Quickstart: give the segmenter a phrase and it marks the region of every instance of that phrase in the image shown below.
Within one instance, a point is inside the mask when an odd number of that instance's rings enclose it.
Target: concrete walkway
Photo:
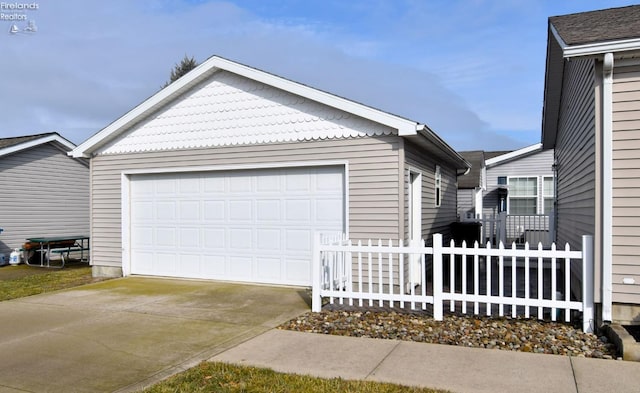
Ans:
[[[136,391],[161,379],[191,367],[221,352],[264,332],[310,309],[303,289],[298,289],[197,281],[144,278],[127,278],[107,281],[67,290],[8,301],[0,302],[0,392],[121,392]]]
[[[610,360],[593,359],[503,351],[377,339],[356,338],[279,330],[271,330],[263,334],[211,358],[211,360],[270,368],[281,372],[305,374],[328,378],[339,377],[347,379],[368,380],[442,389],[460,393],[505,392],[552,392],[565,393],[640,392],[640,363]]]

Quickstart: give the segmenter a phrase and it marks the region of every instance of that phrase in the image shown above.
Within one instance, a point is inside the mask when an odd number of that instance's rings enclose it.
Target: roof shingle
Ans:
[[[640,4],[630,6],[585,12],[559,16],[550,17],[549,21],[554,27],[564,42],[568,45],[577,45],[620,40],[636,38],[640,38]]]

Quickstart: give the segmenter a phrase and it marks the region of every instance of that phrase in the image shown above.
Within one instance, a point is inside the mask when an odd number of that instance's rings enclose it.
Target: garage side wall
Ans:
[[[450,224],[457,220],[457,183],[455,170],[442,161],[412,143],[405,141],[405,183],[405,206],[409,206],[408,200],[409,180],[409,167],[422,173],[422,237],[429,244],[434,233],[442,233],[447,241],[450,233]],[[441,205],[436,208],[435,181],[435,171],[438,164],[441,170]],[[408,238],[408,211],[405,207],[405,233],[403,238]]]
[[[280,163],[291,163],[343,161],[348,162],[348,220],[349,234],[351,239],[386,238],[398,238],[402,236],[399,232],[398,223],[400,211],[399,204],[399,183],[398,136],[386,136],[317,141],[255,145],[123,154],[106,154],[92,158],[92,258],[95,275],[121,275],[122,243],[121,234],[122,194],[121,185],[123,172],[180,168],[224,167],[231,168],[235,165],[244,169],[250,166],[270,165]]]

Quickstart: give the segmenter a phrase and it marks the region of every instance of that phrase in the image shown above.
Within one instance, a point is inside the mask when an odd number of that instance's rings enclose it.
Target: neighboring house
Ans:
[[[459,153],[473,165],[468,174],[458,177],[458,213],[461,221],[483,219],[484,225],[488,226],[489,220],[498,218],[499,213],[505,213],[505,224],[502,239],[507,242],[522,242],[527,241],[533,244],[541,242],[546,246],[550,245],[552,230],[549,225],[550,221],[548,217],[553,212],[554,195],[553,150],[542,150],[542,144],[537,144],[514,151],[496,151],[492,152],[470,151]]]
[[[91,258],[95,275],[114,276],[140,274],[310,286],[311,280],[311,250],[314,233],[345,233],[352,239],[416,239],[447,230],[456,217],[456,176],[467,169],[469,164],[425,125],[411,121],[247,66],[214,56],[175,82],[166,87],[77,147],[72,156],[91,158],[92,232]]]
[[[67,153],[76,146],[56,133],[43,134],[0,139],[0,225],[4,230],[0,235],[0,254],[8,255],[14,248],[20,248],[24,243],[26,238],[33,237],[89,234],[89,165],[86,159],[69,157]]]
[[[580,247],[580,237],[586,234],[594,236],[595,272],[595,300],[598,305],[600,323],[608,321],[624,323],[640,323],[640,56],[640,5],[631,6],[553,17],[549,17],[542,138],[544,148],[554,148],[557,174],[557,238],[560,243],[569,242],[572,247]]]
[[[468,219],[478,218],[482,218],[483,194],[485,187],[485,179],[486,175],[485,170],[485,151],[465,151],[459,153],[471,166],[470,170],[466,173],[458,177],[457,203],[458,209],[458,216],[461,221]]]
[[[482,207],[484,215],[505,212],[509,215],[548,215],[553,211],[554,193],[553,150],[543,151],[540,143],[510,152],[485,152],[486,184]]]

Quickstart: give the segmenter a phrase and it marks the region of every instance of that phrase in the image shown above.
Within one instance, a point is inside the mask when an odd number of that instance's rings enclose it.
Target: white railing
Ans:
[[[555,237],[553,219],[553,213],[548,214],[526,215],[510,215],[505,212],[494,214],[486,214],[482,218],[464,217],[462,222],[473,222],[481,224],[479,239],[481,246],[488,242],[496,246],[499,242],[523,244],[527,242],[534,244],[542,243],[545,247],[549,247]]]
[[[515,242],[510,248],[475,245],[471,247],[443,244],[441,235],[433,235],[433,246],[428,247],[422,242],[407,244],[403,242],[356,242],[343,239],[328,241],[317,236],[314,245],[312,311],[319,312],[324,298],[330,303],[359,307],[374,306],[394,308],[426,309],[432,306],[434,319],[442,320],[445,306],[449,305],[449,311],[474,314],[523,316],[554,320],[563,314],[565,322],[570,322],[573,314],[582,313],[583,329],[591,332],[593,328],[593,245],[591,236],[583,236],[583,251],[571,250],[568,245],[563,249],[537,247],[532,249],[526,243],[524,248],[517,248]],[[571,271],[582,271],[582,288],[571,288]],[[581,300],[572,300],[581,296]]]

